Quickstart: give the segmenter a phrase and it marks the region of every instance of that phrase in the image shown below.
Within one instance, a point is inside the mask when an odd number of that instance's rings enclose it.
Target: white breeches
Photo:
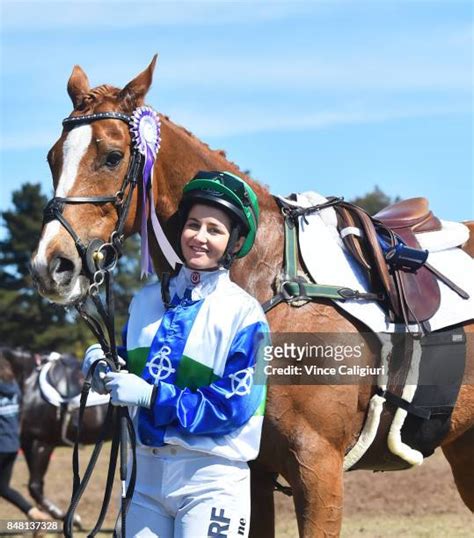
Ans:
[[[247,463],[231,461],[221,457],[189,450],[175,445],[168,445],[164,447],[152,449],[137,446],[137,479],[135,491],[127,516],[127,538],[247,538],[250,524],[250,473]]]

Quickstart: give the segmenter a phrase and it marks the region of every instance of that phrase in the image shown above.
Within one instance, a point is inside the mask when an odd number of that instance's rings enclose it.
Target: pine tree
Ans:
[[[40,190],[40,185],[27,183],[14,192],[12,198],[14,209],[1,213],[7,233],[6,239],[0,242],[0,309],[2,313],[2,324],[0,324],[0,340],[3,345],[23,347],[32,351],[41,351],[47,349],[56,349],[66,347],[70,340],[70,329],[65,310],[55,305],[50,304],[39,296],[33,286],[29,270],[29,261],[32,253],[38,242],[42,224],[42,211],[47,200]]]
[[[393,203],[397,202],[402,199],[398,196],[392,199],[385,193],[376,185],[372,191],[362,196],[357,197],[350,202],[361,207],[367,211],[371,215],[373,215],[385,207]]]

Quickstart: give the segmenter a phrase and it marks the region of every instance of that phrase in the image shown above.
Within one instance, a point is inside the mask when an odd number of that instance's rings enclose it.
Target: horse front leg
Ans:
[[[343,501],[343,457],[340,451],[335,448],[324,440],[318,440],[317,444],[311,443],[305,444],[301,443],[298,448],[291,449],[292,457],[289,462],[287,479],[292,488],[300,538],[316,538],[339,537],[341,528]]]
[[[275,523],[274,502],[273,491],[274,493],[273,474],[266,471],[253,462],[250,462],[251,474],[251,512],[250,531],[249,538],[274,538],[275,534]]]
[[[459,493],[466,506],[474,513],[474,427],[473,427],[450,443],[442,446],[443,451],[451,467],[454,479]]]
[[[60,520],[64,518],[64,512],[51,501],[44,496],[44,477],[47,471],[49,465],[50,457],[55,447],[52,445],[42,442],[37,439],[27,438],[22,438],[22,447],[29,470],[29,477],[28,488],[31,496],[42,510],[47,512],[54,518]]]

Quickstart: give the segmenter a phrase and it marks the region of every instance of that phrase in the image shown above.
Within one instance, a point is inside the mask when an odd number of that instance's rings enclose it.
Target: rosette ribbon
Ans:
[[[171,267],[175,267],[176,263],[183,263],[169,242],[157,217],[154,205],[154,190],[153,175],[154,165],[159,149],[161,140],[160,135],[160,121],[157,113],[150,106],[141,106],[134,111],[130,124],[130,128],[135,149],[144,157],[144,162],[142,178],[141,223],[140,233],[141,237],[141,277],[149,275],[154,270],[149,250],[148,231],[148,219],[150,218],[154,235],[164,255]]]

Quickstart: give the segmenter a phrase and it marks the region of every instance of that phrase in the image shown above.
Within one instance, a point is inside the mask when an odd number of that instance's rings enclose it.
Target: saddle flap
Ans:
[[[341,222],[344,227],[358,227],[364,233],[359,237],[351,234],[343,238],[345,245],[368,273],[370,280],[376,289],[382,287],[387,297],[389,306],[395,320],[407,323],[417,323],[429,320],[438,310],[440,302],[440,290],[435,276],[424,265],[415,272],[392,268],[388,265],[377,235],[375,224],[383,225],[391,241],[396,242],[394,232],[410,247],[422,250],[414,234],[412,226],[423,226],[427,223],[436,224],[429,209],[427,199],[417,198],[396,204],[379,213],[376,221],[360,208],[345,202],[336,208],[340,219],[339,226],[341,232]],[[386,222],[393,222],[398,227],[393,231]]]
[[[413,321],[424,321],[428,320],[435,314],[439,307],[441,299],[439,285],[435,275],[424,266],[422,266],[414,273],[399,271],[400,284],[403,288],[403,292],[409,306],[414,314],[408,317]],[[402,240],[409,246],[414,248],[421,249],[420,245],[411,229],[403,229],[397,231]],[[416,319],[412,320],[414,315]]]

